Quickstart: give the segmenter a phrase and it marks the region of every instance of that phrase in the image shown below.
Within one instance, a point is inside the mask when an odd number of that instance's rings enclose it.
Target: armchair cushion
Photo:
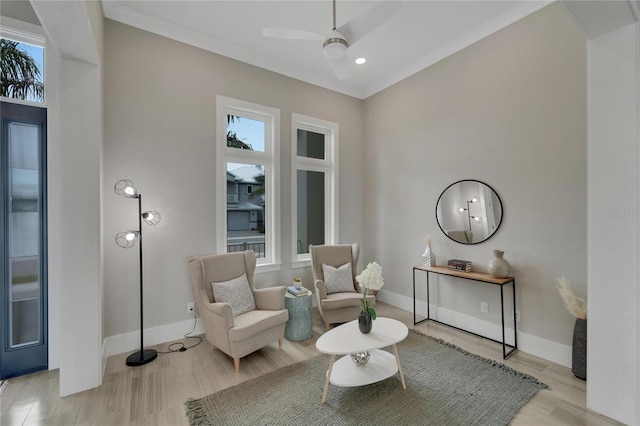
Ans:
[[[227,281],[219,282],[211,282],[215,302],[227,303],[231,306],[232,312],[234,317],[239,315],[256,309],[255,301],[247,277],[245,273],[239,277]]]
[[[349,292],[355,292],[353,281],[352,266],[350,262],[349,262],[337,268],[322,263],[322,267],[327,294]]]
[[[322,308],[326,310],[333,310],[352,307],[358,308],[362,308],[362,294],[356,293],[354,292],[350,293],[346,293],[342,293],[330,294],[324,299],[320,301]],[[373,303],[375,299],[373,295],[367,296],[367,300]]]
[[[288,319],[288,311],[284,309],[275,311],[263,310],[258,310],[250,311],[234,317],[234,326],[230,329],[228,333],[230,341],[235,342],[246,340],[258,335],[270,329],[279,325],[284,325]]]

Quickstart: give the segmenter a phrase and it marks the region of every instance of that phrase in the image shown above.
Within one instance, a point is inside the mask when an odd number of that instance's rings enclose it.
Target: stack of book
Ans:
[[[294,286],[289,286],[288,288],[287,286],[287,291],[291,294],[298,297],[310,295],[310,291],[304,287],[297,288]]]
[[[471,272],[472,270],[472,262],[470,261],[460,260],[456,259],[452,259],[448,261],[447,266],[449,270],[453,270],[465,272]]]

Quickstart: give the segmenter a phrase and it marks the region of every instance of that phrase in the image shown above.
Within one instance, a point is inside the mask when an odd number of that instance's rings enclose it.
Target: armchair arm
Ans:
[[[275,287],[257,289],[253,292],[256,304],[256,308],[260,310],[279,310],[284,309],[284,303],[286,287],[282,286]]]
[[[315,281],[315,286],[319,300],[321,300],[326,299],[327,295],[325,283],[321,280],[320,281],[319,279]]]
[[[213,316],[218,317],[216,322],[224,323],[225,328],[228,329],[232,328],[234,326],[232,310],[230,304],[226,303],[211,303],[207,302],[202,304],[202,306],[205,310],[205,312],[200,312],[201,316],[204,314],[210,317]]]

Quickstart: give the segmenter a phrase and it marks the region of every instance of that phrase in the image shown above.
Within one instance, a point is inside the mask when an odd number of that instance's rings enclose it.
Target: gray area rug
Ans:
[[[531,376],[519,372],[503,364],[474,355],[446,342],[411,330],[406,340],[397,345],[407,388],[403,391],[398,374],[386,380],[367,386],[346,388],[330,385],[326,405],[321,404],[325,376],[329,362],[329,355],[322,355],[280,369],[200,399],[187,400],[187,414],[192,425],[363,425],[370,424],[423,425],[506,425],[523,405],[539,390],[548,386]]]

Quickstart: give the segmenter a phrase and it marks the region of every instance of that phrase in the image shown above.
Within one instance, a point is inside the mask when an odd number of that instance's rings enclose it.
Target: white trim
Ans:
[[[565,345],[536,336],[518,331],[517,335],[518,343],[518,351],[522,351],[566,367],[571,367],[571,346]],[[500,325],[431,304],[430,311],[432,317],[457,327],[497,340],[501,340],[501,329]],[[413,313],[413,299],[408,297],[380,289],[376,298],[383,302]],[[416,301],[416,311],[422,317],[426,317],[426,303]],[[513,342],[513,328],[505,327],[505,334],[507,343]],[[496,348],[501,344],[496,343]]]
[[[60,165],[60,159],[65,155],[61,152],[60,129],[60,63],[59,54],[51,42],[45,50],[45,80],[49,83],[45,84],[45,97],[47,112],[47,223],[48,239],[47,243],[48,257],[47,284],[48,288],[48,325],[49,329],[48,344],[49,370],[58,369],[61,363],[62,327],[61,321],[62,317],[60,295],[62,290],[61,253],[59,242],[63,237],[59,222],[62,208],[58,195],[61,188],[60,179],[61,170]]]
[[[1,96],[0,97],[0,101],[8,103],[18,104],[23,105],[36,107],[41,108],[47,108],[47,106],[45,102],[30,101],[26,100],[19,99]],[[46,85],[45,87],[45,99],[46,97]]]
[[[188,320],[145,329],[144,332],[145,339],[144,344],[144,348],[177,340],[183,339],[185,334],[189,332],[193,327],[193,318]],[[103,358],[105,359],[110,356],[140,349],[140,332],[136,331],[108,337],[104,339],[103,352]],[[196,336],[203,334],[204,330],[200,318],[198,318],[196,324],[195,330],[189,335]],[[184,346],[191,346],[188,343]],[[193,340],[194,344],[197,342]]]
[[[278,262],[270,262],[272,263],[267,263],[257,264],[255,269],[255,273],[260,273],[278,271],[282,268],[282,263]]]
[[[0,37],[10,39],[22,43],[44,48],[46,47],[46,40],[43,28],[37,25],[32,24],[14,19],[4,16],[0,16]]]
[[[522,332],[517,332],[519,350],[570,368],[571,364],[571,347]],[[183,339],[185,334],[193,327],[193,319],[151,328],[145,329],[145,347],[166,343],[172,341]],[[456,312],[435,306],[431,306],[431,309],[436,310],[440,320],[447,321],[456,326],[462,326],[473,323],[475,332],[492,337],[495,333],[496,328],[501,329],[498,325]],[[140,335],[138,331],[107,337],[103,346],[103,358],[139,349]],[[378,300],[412,313],[413,306],[411,298],[386,291],[380,290],[377,296]],[[195,336],[205,333],[199,317],[195,329],[191,335]],[[422,303],[419,307],[419,312],[426,308],[426,304]],[[512,329],[505,329],[506,335],[514,333]],[[500,347],[498,342],[495,347]]]
[[[311,267],[311,262],[310,258],[301,260],[294,261],[292,262],[291,267],[294,269],[298,269],[302,268]]]
[[[0,37],[12,40],[22,44],[27,44],[43,49],[43,59],[42,64],[44,68],[42,71],[42,81],[44,85],[45,91],[42,102],[24,100],[0,96],[0,101],[29,106],[33,106],[43,108],[47,108],[47,87],[48,83],[47,74],[47,50],[45,33],[42,27],[3,16],[0,16]]]
[[[325,244],[334,244],[338,242],[338,170],[338,146],[339,140],[338,133],[339,127],[337,123],[327,121],[295,113],[292,113],[291,130],[291,217],[291,230],[292,268],[300,268],[310,266],[310,254],[297,254],[297,227],[298,223],[297,210],[297,170],[311,171],[324,173],[325,177]],[[305,130],[325,135],[324,159],[297,156],[297,136],[298,130]]]
[[[261,105],[217,95],[216,100],[216,121],[217,125],[216,138],[216,205],[225,207],[219,207],[216,212],[216,241],[218,253],[226,253],[227,248],[226,185],[226,163],[231,162],[247,164],[258,164],[265,167],[265,209],[267,213],[265,227],[265,258],[257,260],[256,273],[275,271],[281,269],[281,248],[280,189],[280,109]],[[239,116],[265,122],[265,152],[230,148],[226,147],[227,114]]]

